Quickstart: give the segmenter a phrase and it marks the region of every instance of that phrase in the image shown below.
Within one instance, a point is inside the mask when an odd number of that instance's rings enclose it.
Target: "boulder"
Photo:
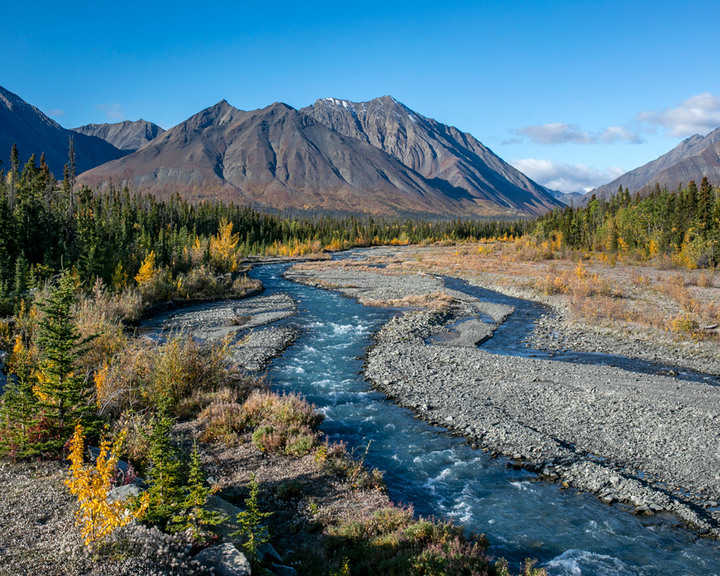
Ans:
[[[230,535],[237,531],[239,527],[236,522],[236,516],[242,510],[229,502],[217,496],[209,496],[207,504],[207,509],[220,513],[222,517],[222,521],[211,529],[224,540],[229,541],[233,541],[237,538]]]
[[[264,543],[259,547],[259,551],[260,557],[263,562],[272,562],[277,564],[281,564],[283,562],[282,558],[279,554],[270,543]]]
[[[205,566],[212,568],[217,576],[251,576],[251,566],[244,554],[239,551],[236,547],[228,543],[223,544],[202,550],[195,558],[200,563]]]
[[[146,490],[138,484],[133,483],[127,485],[119,486],[109,491],[107,500],[110,502],[117,501],[126,501],[131,498],[137,498]]]
[[[271,564],[268,569],[276,576],[297,576],[297,572],[294,568],[287,566],[275,564]]]

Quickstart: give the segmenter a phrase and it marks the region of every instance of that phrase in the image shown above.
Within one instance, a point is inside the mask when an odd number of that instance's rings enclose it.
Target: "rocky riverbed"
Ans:
[[[225,300],[200,304],[184,309],[179,309],[154,316],[141,324],[140,330],[146,332],[162,330],[166,332],[183,331],[192,333],[194,337],[206,340],[228,339],[231,360],[246,370],[259,371],[273,358],[279,354],[297,338],[297,329],[291,326],[267,326],[296,314],[296,303],[288,294],[277,294],[256,296],[245,300]]]
[[[490,451],[508,456],[517,462],[567,486],[595,493],[607,503],[619,501],[634,505],[638,513],[671,512],[702,533],[720,538],[720,454],[716,424],[720,418],[720,387],[656,375],[641,374],[616,368],[492,354],[474,345],[491,336],[496,326],[512,312],[461,294],[445,291],[441,280],[430,276],[387,274],[366,269],[321,266],[292,269],[285,275],[294,280],[337,290],[362,301],[411,302],[413,297],[430,296],[446,304],[440,308],[404,311],[383,327],[367,357],[365,375],[375,386],[428,421],[442,425]],[[437,292],[446,293],[450,298],[439,298]]]

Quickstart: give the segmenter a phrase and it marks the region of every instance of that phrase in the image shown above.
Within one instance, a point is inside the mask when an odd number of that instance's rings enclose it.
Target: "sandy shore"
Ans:
[[[452,304],[437,295],[445,291],[440,279],[425,275],[390,273],[356,265],[295,267],[286,274],[290,279],[340,291],[363,302],[397,301],[429,296],[429,303],[445,303],[436,309],[403,312],[383,327],[367,357],[365,375],[379,389],[426,420],[449,428],[488,450],[511,457],[520,464],[562,484],[596,494],[606,502],[622,501],[634,505],[639,513],[671,512],[700,532],[720,538],[720,451],[716,426],[720,418],[720,387],[662,376],[641,374],[616,368],[491,354],[474,345],[489,337],[510,311],[451,291]],[[489,316],[484,323],[473,320],[479,313]]]

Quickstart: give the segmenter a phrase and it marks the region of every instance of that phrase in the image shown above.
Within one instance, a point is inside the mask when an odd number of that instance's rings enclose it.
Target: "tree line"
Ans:
[[[614,253],[631,253],[642,259],[650,259],[660,255],[669,255],[676,264],[690,268],[714,267],[720,259],[720,196],[705,176],[699,187],[692,179],[687,186],[671,191],[658,185],[647,195],[631,194],[620,186],[616,195],[609,200],[593,196],[586,206],[556,210],[539,217],[534,224],[532,234],[539,239],[556,241],[577,250]]]
[[[72,156],[61,181],[55,179],[44,159],[32,156],[24,164],[19,161],[17,149],[13,147],[8,171],[0,171],[0,301],[7,307],[30,288],[40,284],[63,269],[73,269],[81,280],[90,286],[98,277],[109,285],[134,277],[151,252],[156,266],[167,270],[172,279],[196,266],[219,261],[213,257],[211,238],[229,223],[236,243],[234,249],[238,256],[265,255],[293,256],[359,246],[447,241],[452,242],[503,236],[519,236],[528,229],[528,221],[468,220],[434,221],[404,220],[372,217],[302,216],[265,212],[246,207],[216,202],[189,203],[176,194],[165,201],[146,195],[132,193],[127,189],[97,193],[89,188],[76,186]]]

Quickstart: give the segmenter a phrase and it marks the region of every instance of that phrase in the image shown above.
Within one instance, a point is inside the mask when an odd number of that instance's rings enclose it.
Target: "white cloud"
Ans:
[[[625,127],[612,126],[599,133],[593,133],[583,130],[579,126],[563,123],[551,123],[528,126],[515,130],[516,134],[525,136],[535,143],[544,144],[561,144],[568,143],[585,144],[614,143],[620,141],[632,143],[639,143],[643,141],[640,135]]]
[[[623,174],[624,170],[617,167],[611,167],[604,169],[600,169],[581,164],[575,165],[543,159],[528,158],[516,160],[511,162],[513,166],[537,182],[549,188],[563,192],[586,192],[598,186],[608,183]]]
[[[660,111],[643,111],[637,117],[638,121],[663,127],[667,129],[672,136],[681,137],[687,137],[698,133],[703,135],[720,126],[720,96],[714,96],[708,92],[689,97],[678,106]]]
[[[514,131],[518,134],[526,136],[536,143],[545,144],[576,143],[588,144],[592,142],[592,138],[590,134],[581,130],[578,126],[561,123],[550,123],[548,124],[527,126]]]
[[[643,142],[643,141],[640,135],[624,127],[612,126],[602,132],[597,138],[600,141],[607,143],[613,143],[619,141],[624,141],[629,143],[638,144]]]
[[[116,121],[123,120],[125,117],[125,115],[121,105],[116,102],[109,104],[97,104],[98,109],[104,111],[106,116],[107,120]]]
[[[55,109],[47,111],[47,115],[51,117],[63,116],[65,115],[65,111],[61,109]]]

